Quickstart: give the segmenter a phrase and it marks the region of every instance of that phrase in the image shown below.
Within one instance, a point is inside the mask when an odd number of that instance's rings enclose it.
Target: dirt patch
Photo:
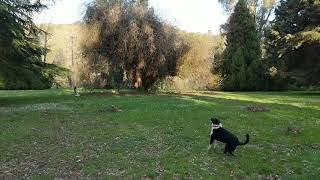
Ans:
[[[204,91],[206,92],[200,91],[196,91],[198,92],[179,92],[181,93],[177,92],[165,92],[161,93],[162,95],[171,96],[187,96],[193,98],[201,97],[206,98],[210,97],[211,96],[220,94],[217,92],[213,92],[215,91],[210,92]]]
[[[264,149],[264,147],[262,145],[256,144],[249,144],[245,146],[248,148],[257,149],[262,150],[260,149]]]
[[[282,144],[272,144],[272,146],[271,147],[273,152],[275,152],[282,151],[280,152],[287,151],[288,150],[287,146],[286,146]]]
[[[48,109],[45,109],[41,111],[41,114],[40,114],[43,119],[45,119],[51,116],[52,115],[52,111],[51,113]]]
[[[247,111],[252,112],[268,112],[271,110],[269,108],[262,106],[254,105],[256,106],[247,106],[246,109]]]
[[[218,92],[214,91],[207,91],[205,92],[201,92],[201,93],[209,95],[218,95]]]
[[[281,179],[279,175],[265,175],[259,174],[257,177],[258,180],[280,180]]]
[[[315,143],[310,145],[311,148],[316,150],[320,150],[320,143]]]
[[[30,104],[22,106],[15,107],[13,106],[1,107],[0,105],[0,111],[5,112],[23,112],[36,111],[40,111],[57,110],[70,110],[71,108],[65,105],[58,103],[40,103],[38,104]]]
[[[137,92],[121,92],[121,90],[119,94],[119,92],[94,92],[86,94],[84,95],[87,96],[97,96],[110,97],[114,97],[129,96],[147,96],[148,94]]]
[[[294,135],[301,134],[303,130],[303,128],[295,127],[287,127],[285,130],[285,134],[288,135]]]
[[[4,178],[5,179],[28,179],[33,174],[42,173],[46,173],[47,167],[47,163],[45,159],[41,160],[40,157],[26,157],[25,159],[19,160],[15,159],[9,162],[2,163],[0,166],[0,180],[3,176]]]
[[[58,170],[57,168],[55,175],[55,179],[81,179],[83,177],[80,171],[80,170],[68,168],[59,168]]]
[[[5,107],[9,105],[8,103],[4,102],[0,102],[0,107]]]
[[[114,112],[112,113],[118,112],[122,112],[123,110],[119,108],[114,105],[109,106],[111,107],[101,109],[98,111],[102,113],[105,112]]]
[[[117,176],[117,177],[121,176],[125,176],[127,173],[128,172],[124,169],[119,169],[114,168],[110,169],[106,169],[105,173],[103,173],[109,176]]]

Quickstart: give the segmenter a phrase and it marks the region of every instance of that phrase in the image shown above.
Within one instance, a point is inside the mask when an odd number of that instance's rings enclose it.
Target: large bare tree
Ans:
[[[131,82],[130,84],[137,88],[142,87],[146,90],[150,88],[156,81],[168,75],[175,75],[177,71],[177,67],[179,59],[184,53],[187,47],[183,41],[177,34],[175,28],[165,24],[156,16],[152,8],[148,8],[144,3],[133,1],[117,0],[97,0],[89,5],[84,19],[88,32],[84,39],[83,52],[88,64],[91,69],[87,75],[93,75],[97,78],[109,78],[109,82],[120,83],[119,76]]]

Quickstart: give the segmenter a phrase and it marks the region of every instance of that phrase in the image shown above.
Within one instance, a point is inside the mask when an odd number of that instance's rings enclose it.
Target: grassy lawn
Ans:
[[[212,92],[192,93],[180,95],[147,95],[132,93],[124,93],[120,96],[105,92],[99,93],[84,94],[80,97],[74,97],[71,91],[61,90],[46,90],[44,91],[0,91],[0,177],[41,179],[64,178],[94,178],[113,177],[142,178],[189,178],[196,179],[200,178],[253,179],[279,178],[288,179],[296,178],[313,179],[320,176],[320,93],[310,92],[257,92],[244,93]],[[246,132],[250,134],[251,139],[248,145],[237,148],[234,157],[223,155],[223,144],[218,144],[218,148],[207,151],[209,140],[210,126],[209,117],[220,118],[225,128],[237,135],[240,141],[244,141]],[[248,110],[248,106],[261,107],[267,111],[261,112],[252,112]],[[106,110],[113,104],[123,112],[110,112]]]

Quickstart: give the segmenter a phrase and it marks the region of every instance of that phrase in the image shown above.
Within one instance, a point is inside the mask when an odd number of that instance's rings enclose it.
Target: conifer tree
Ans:
[[[40,33],[40,29],[35,25],[32,19],[32,15],[34,12],[38,12],[46,6],[40,0],[36,1],[24,0],[26,1],[6,0],[1,0],[0,3],[0,89],[42,89],[51,87],[52,78],[45,74],[44,69],[45,64],[41,62],[41,56],[44,53],[45,49],[40,46],[38,35]]]
[[[256,28],[256,24],[254,18],[251,14],[244,0],[240,0],[235,7],[233,14],[230,17],[228,21],[224,26],[224,29],[226,33],[226,48],[223,54],[222,61],[219,68],[221,72],[224,79],[223,86],[224,90],[259,90],[263,89],[263,85],[264,73],[265,71],[261,61],[261,55],[260,40]]]

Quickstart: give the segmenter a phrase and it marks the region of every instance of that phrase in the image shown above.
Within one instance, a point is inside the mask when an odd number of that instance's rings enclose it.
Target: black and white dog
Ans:
[[[211,148],[213,141],[214,143],[214,147],[215,149],[216,142],[215,142],[216,140],[221,142],[226,143],[224,152],[226,155],[227,151],[230,155],[233,155],[233,153],[237,146],[247,144],[249,141],[249,136],[250,135],[246,134],[246,141],[243,143],[239,142],[238,138],[234,135],[222,127],[222,125],[220,121],[216,118],[211,118],[212,126],[210,136],[211,136],[209,145],[208,150]]]

